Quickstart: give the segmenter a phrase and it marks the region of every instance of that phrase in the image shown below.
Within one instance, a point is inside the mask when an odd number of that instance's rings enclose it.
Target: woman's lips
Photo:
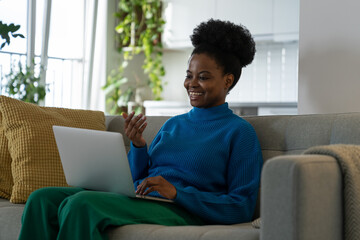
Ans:
[[[189,92],[189,96],[191,100],[195,100],[202,96],[203,95],[205,94],[201,92]]]

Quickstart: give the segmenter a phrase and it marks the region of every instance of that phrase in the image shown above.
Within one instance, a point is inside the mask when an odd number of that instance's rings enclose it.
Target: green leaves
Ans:
[[[10,42],[10,38],[9,33],[11,33],[11,36],[14,38],[19,37],[23,38],[25,37],[21,34],[13,34],[20,29],[20,25],[14,25],[12,22],[10,25],[4,24],[1,20],[0,22],[0,34],[1,38],[5,40],[1,45],[0,48],[1,50],[7,43],[9,46]]]
[[[40,85],[40,77],[35,75],[33,71],[28,67],[23,68],[21,62],[18,62],[18,69],[14,71],[14,67],[11,69],[9,74],[4,77],[7,79],[7,84],[5,88],[5,92],[11,96],[23,101],[32,103],[39,104],[39,102],[45,98],[46,94],[46,89],[44,85]]]
[[[121,46],[120,49],[129,46],[132,32],[131,31],[131,24],[134,24],[135,28],[135,38],[131,40],[133,41],[135,46],[141,46],[144,38],[145,39],[151,38],[154,42],[161,42],[160,37],[163,31],[163,27],[165,22],[161,15],[162,11],[162,5],[161,0],[120,0],[118,6],[118,11],[114,14],[115,18],[119,20],[118,24],[115,29],[118,34],[118,42]]]
[[[128,13],[129,11],[130,13],[131,8],[130,10],[130,6],[125,2],[127,1],[120,1],[119,4],[119,9],[123,11]]]
[[[121,106],[126,105],[134,95],[137,87],[145,85],[151,88],[153,95],[153,99],[157,100],[161,100],[161,94],[163,90],[161,77],[165,76],[165,70],[162,61],[162,52],[161,35],[163,32],[165,22],[161,15],[162,11],[162,0],[119,0],[118,6],[118,10],[114,15],[119,22],[115,29],[117,36],[117,47],[122,56],[123,62],[116,70],[112,71],[107,80],[106,84],[103,88],[107,96],[107,103],[112,105],[110,110],[110,114],[119,114],[123,111]],[[145,58],[142,68],[149,79],[137,80],[136,86],[130,86],[128,82],[134,82],[124,77],[124,71],[128,62],[132,60],[134,56],[144,52]]]

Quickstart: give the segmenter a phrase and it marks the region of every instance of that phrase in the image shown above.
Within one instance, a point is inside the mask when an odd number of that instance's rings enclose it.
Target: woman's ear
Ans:
[[[234,75],[232,74],[226,74],[225,77],[225,86],[227,89],[231,87],[234,81]]]

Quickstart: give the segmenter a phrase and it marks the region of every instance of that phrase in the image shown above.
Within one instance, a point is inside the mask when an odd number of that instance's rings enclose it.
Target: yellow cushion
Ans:
[[[10,199],[13,183],[12,175],[11,170],[11,159],[10,154],[8,150],[8,143],[7,138],[6,138],[4,133],[4,129],[2,125],[2,121],[1,112],[0,113],[0,197],[3,198]]]
[[[67,186],[60,159],[52,129],[52,125],[56,125],[101,130],[105,130],[105,117],[103,112],[97,111],[42,107],[3,96],[0,96],[0,111],[2,114],[2,123],[7,140],[12,161],[11,169],[14,183],[10,200],[13,203],[25,203],[31,192],[39,188],[49,186]]]

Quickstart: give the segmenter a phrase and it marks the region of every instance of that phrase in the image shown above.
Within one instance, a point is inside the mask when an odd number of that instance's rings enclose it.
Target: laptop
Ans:
[[[127,156],[127,152],[125,147],[122,134],[117,132],[102,131],[59,126],[53,126],[53,131],[60,156],[67,184],[71,186],[92,190],[110,192],[121,194],[129,197],[133,197],[169,202],[173,202],[172,200],[149,196],[144,196],[136,195],[130,168]]]

